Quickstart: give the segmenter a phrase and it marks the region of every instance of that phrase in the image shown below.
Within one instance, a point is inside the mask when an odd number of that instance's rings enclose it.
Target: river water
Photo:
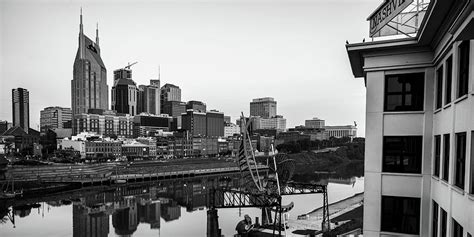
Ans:
[[[93,236],[206,236],[208,221],[208,213],[206,207],[210,200],[209,190],[213,187],[218,187],[223,183],[237,185],[238,175],[221,175],[196,178],[170,180],[136,184],[130,184],[101,188],[93,188],[63,193],[58,195],[30,198],[20,198],[13,201],[0,201],[0,215],[4,217],[0,224],[0,236],[72,236],[76,237]],[[254,220],[256,216],[261,216],[261,210],[257,208],[227,208],[218,210],[218,223],[222,234],[226,236],[234,236],[236,223],[242,219],[244,214],[249,214]],[[364,191],[364,178],[355,178],[349,179],[334,180],[328,183],[328,193],[329,203],[338,201]],[[300,195],[283,196],[283,204],[287,204],[293,201],[295,205],[290,212],[290,219],[296,219],[298,215],[307,213],[323,205],[323,194],[306,194]]]

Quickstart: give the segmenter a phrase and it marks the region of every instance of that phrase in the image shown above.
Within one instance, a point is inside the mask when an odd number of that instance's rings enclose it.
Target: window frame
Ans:
[[[456,133],[455,146],[456,144],[456,150],[454,169],[454,184],[455,186],[464,190],[465,182],[465,166],[466,162],[467,144],[467,133],[465,132],[458,132],[460,133]],[[460,149],[464,150],[460,152]]]
[[[438,237],[438,233],[439,219],[439,206],[437,202],[433,200],[432,201],[432,237]]]
[[[381,231],[388,232],[409,234],[420,235],[421,215],[421,199],[413,197],[387,196],[383,195],[381,197],[381,226],[380,224]],[[411,218],[415,218],[415,224],[417,228],[416,230],[412,232],[403,228],[409,228],[409,226],[403,226],[403,224],[409,222]],[[416,205],[414,210],[414,214],[410,213],[403,213],[407,212],[407,208],[411,207],[412,205]],[[392,212],[387,210],[385,205],[391,201],[394,205],[390,208]],[[399,220],[399,223],[396,223],[392,220]]]
[[[466,40],[461,42],[458,46],[458,73],[457,84],[458,82],[457,91],[457,98],[463,97],[464,95],[468,94],[469,90],[469,77],[470,45],[470,40]]]
[[[441,64],[436,71],[436,81],[435,100],[435,110],[440,109],[442,108],[443,104],[443,95],[444,69],[443,65]]]
[[[434,157],[434,163],[433,176],[438,177],[440,177],[440,172],[441,154],[441,135],[435,135],[434,138],[434,153],[433,151]]]
[[[453,63],[453,57],[451,54],[446,60],[446,67],[445,74],[446,72],[445,79],[445,95],[444,104],[446,105],[452,102],[452,83]]]
[[[411,111],[415,112],[424,111],[425,93],[425,72],[414,72],[412,73],[386,74],[384,81],[384,112],[396,112]],[[397,95],[401,96],[401,105],[397,105],[398,109],[388,109],[388,100],[389,96],[397,96]],[[389,80],[392,78],[397,78],[402,80],[401,87],[401,91],[389,91]],[[413,88],[413,85],[418,85],[412,81],[420,80],[420,88]],[[411,99],[410,105],[406,105],[406,99],[409,95]],[[407,89],[408,82],[413,82],[410,86],[410,89]],[[417,100],[419,98],[419,104],[413,105]],[[417,94],[420,92],[416,90],[421,88],[421,94],[422,95]]]
[[[441,223],[440,230],[440,237],[446,237],[447,235],[447,226],[448,224],[447,213],[444,209],[440,207],[441,212],[440,213],[440,225]]]
[[[443,169],[442,176],[442,180],[444,180],[447,182],[449,182],[450,166],[450,151],[451,151],[450,147],[451,143],[450,134],[444,134],[443,137],[443,161],[442,165]]]
[[[463,237],[463,235],[464,229],[462,225],[453,218],[452,219],[452,236],[455,237]],[[460,233],[458,232],[456,231],[460,231]],[[455,234],[458,233],[458,235]]]
[[[382,172],[387,173],[404,173],[421,174],[422,161],[423,155],[423,136],[384,136],[383,139],[382,164]],[[419,145],[418,150],[413,151],[413,153],[404,153],[399,149],[393,149],[400,152],[390,153],[394,151],[387,150],[388,145],[396,146],[400,146],[406,148],[407,145]],[[410,156],[413,157],[415,156],[415,163],[412,162],[410,163],[415,164],[415,167],[406,169],[403,165],[405,158],[410,159]],[[387,164],[387,159],[390,157],[395,157],[397,163],[391,166]],[[390,139],[399,139],[398,144],[395,143],[389,144],[386,141]],[[409,139],[413,139],[410,142]]]

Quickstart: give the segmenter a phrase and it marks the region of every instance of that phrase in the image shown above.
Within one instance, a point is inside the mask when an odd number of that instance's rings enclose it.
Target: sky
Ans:
[[[354,78],[345,47],[346,40],[352,43],[359,42],[368,37],[369,25],[365,18],[382,3],[382,0],[219,0],[118,1],[106,0],[87,1],[0,0],[0,120],[12,121],[11,100],[11,90],[18,87],[27,88],[30,93],[30,127],[38,129],[40,110],[50,106],[71,107],[71,90],[70,85],[73,75],[73,64],[78,45],[79,15],[82,6],[84,31],[91,39],[95,39],[95,29],[98,22],[102,58],[106,66],[109,89],[113,86],[113,70],[124,67],[130,62],[139,62],[132,67],[134,81],[138,84],[148,84],[149,80],[158,78],[158,68],[161,68],[161,84],[171,83],[182,88],[182,101],[197,100],[205,102],[208,109],[216,109],[230,116],[234,122],[242,113],[249,115],[249,104],[252,99],[262,97],[273,97],[277,102],[277,113],[287,118],[287,128],[304,124],[304,120],[316,117],[326,120],[326,125],[348,125],[357,122],[359,136],[365,136],[365,86],[362,78]]]

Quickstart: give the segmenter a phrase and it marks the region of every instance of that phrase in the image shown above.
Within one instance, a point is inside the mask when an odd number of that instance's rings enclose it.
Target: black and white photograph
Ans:
[[[0,0],[0,237],[106,237],[110,236],[139,237],[317,237],[361,236],[370,237],[472,237],[474,233],[474,0]]]

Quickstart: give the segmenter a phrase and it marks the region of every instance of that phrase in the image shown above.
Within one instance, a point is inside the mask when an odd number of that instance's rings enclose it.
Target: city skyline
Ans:
[[[304,120],[316,116],[323,117],[332,124],[351,124],[356,119],[363,137],[365,121],[364,116],[365,92],[361,80],[353,79],[349,66],[344,57],[344,41],[357,42],[366,37],[368,22],[347,29],[343,24],[349,24],[351,18],[365,18],[380,1],[373,0],[354,4],[358,11],[341,10],[338,3],[353,4],[346,1],[329,2],[325,1],[316,2],[300,1],[290,6],[288,1],[280,1],[276,4],[267,5],[268,1],[229,1],[222,3],[191,1],[181,1],[174,3],[160,1],[146,4],[131,5],[124,2],[115,6],[106,6],[106,1],[98,3],[93,2],[65,4],[53,1],[46,4],[2,1],[2,61],[1,74],[2,78],[1,108],[9,108],[9,96],[4,93],[5,89],[24,87],[30,91],[31,128],[38,129],[40,109],[51,106],[70,107],[70,81],[72,77],[72,63],[77,47],[77,36],[79,29],[79,8],[83,7],[84,33],[91,36],[95,35],[96,21],[99,21],[101,55],[108,70],[107,85],[113,85],[113,71],[135,61],[139,62],[134,68],[134,80],[137,84],[146,84],[149,80],[158,76],[158,65],[161,65],[161,84],[169,83],[177,85],[183,90],[183,101],[196,100],[206,103],[209,109],[218,109],[234,119],[240,116],[240,112],[249,113],[249,102],[254,98],[273,96],[279,103],[279,113],[288,119],[288,127],[304,124]],[[322,23],[329,17],[328,12],[345,11],[336,23],[326,26]],[[12,116],[10,109],[4,109],[0,114],[0,119],[10,121]],[[122,13],[130,8],[133,16],[125,19],[110,12]],[[18,60],[29,66],[24,70],[11,70]],[[38,44],[32,45],[25,32],[34,36]],[[48,70],[47,65],[55,65],[55,74]],[[54,47],[37,47],[54,41]],[[119,29],[127,29],[127,37],[123,37]],[[347,95],[331,99],[335,92]],[[51,88],[62,88],[55,93],[51,93]],[[44,81],[55,86],[45,88]],[[334,35],[331,41],[326,34]],[[38,33],[47,30],[48,34]],[[281,86],[290,83],[294,86]]]

